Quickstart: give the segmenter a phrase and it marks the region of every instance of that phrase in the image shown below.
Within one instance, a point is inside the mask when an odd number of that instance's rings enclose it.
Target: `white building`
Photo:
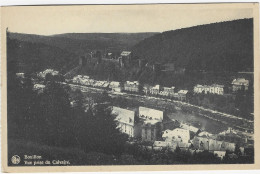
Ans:
[[[45,71],[41,72],[40,71],[37,75],[42,78],[46,78],[44,77],[48,74],[51,74],[52,76],[59,75],[59,71],[56,71],[52,69],[46,69]]]
[[[109,85],[109,88],[113,90],[111,91],[119,92],[123,91],[122,90],[120,83],[120,82],[115,81],[111,81]]]
[[[39,93],[43,92],[43,91],[45,87],[45,85],[39,84],[34,84],[33,90],[37,91]]]
[[[134,82],[130,81],[126,81],[124,85],[124,90],[132,92],[139,92],[139,85],[140,85],[138,81],[132,81]]]
[[[187,144],[189,143],[190,138],[190,134],[189,130],[178,128],[177,128],[173,130],[169,130],[169,129],[164,131],[162,137],[163,138],[167,141],[180,142]]]
[[[174,96],[175,92],[174,94],[175,87],[173,86],[171,87],[163,87],[163,89],[164,90],[160,91],[160,95],[165,96]]]
[[[239,79],[234,79],[232,82],[232,88],[234,92],[238,90],[242,90],[244,87],[244,90],[248,90],[249,84],[249,80],[247,80],[244,78],[237,78]]]
[[[158,95],[160,92],[160,88],[161,90],[160,85],[155,85],[155,86],[150,88],[150,93],[154,95]]]
[[[199,85],[199,84],[195,86],[194,89],[194,93],[200,93],[204,92],[206,94],[207,91],[209,91],[209,87],[205,85]]]
[[[121,56],[130,56],[131,54],[131,52],[129,51],[122,51]]]
[[[16,73],[16,76],[19,78],[24,78],[24,76],[25,78],[24,73]]]
[[[143,86],[143,91],[146,95],[151,92],[150,91],[151,86],[146,84]]]
[[[193,91],[195,92],[193,93],[203,93],[203,91],[206,95],[208,93],[222,95],[224,94],[224,85],[212,84],[214,85],[199,85],[199,84],[195,86]]]
[[[178,99],[182,101],[185,100],[186,100],[187,95],[188,91],[189,90],[179,90],[178,93]]]
[[[141,117],[149,119],[158,120],[162,121],[163,119],[163,111],[153,109],[144,107],[139,107],[139,117]]]
[[[73,83],[77,83],[83,85],[93,86],[95,87],[96,82],[98,82],[98,85],[101,81],[95,81],[94,79],[90,79],[90,77],[88,76],[82,75],[78,75],[74,77],[73,77],[72,81]]]
[[[235,148],[235,143],[232,143],[223,141],[219,141],[215,139],[213,139],[209,137],[201,137],[195,136],[192,141],[195,149],[205,150],[214,151],[224,151],[228,150],[232,152],[234,152]]]
[[[223,85],[214,84],[210,86],[210,91],[208,91],[212,94],[214,94],[223,95],[224,93],[224,85]]]
[[[135,112],[130,110],[125,109],[113,106],[112,113],[112,114],[116,115],[116,119],[114,120],[118,121],[118,127],[122,133],[125,133],[129,135],[129,137],[134,137],[135,133],[134,125],[135,127],[134,120]]]

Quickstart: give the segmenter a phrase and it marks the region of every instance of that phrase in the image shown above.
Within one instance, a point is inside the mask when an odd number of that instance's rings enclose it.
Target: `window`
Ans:
[[[204,144],[201,140],[200,145],[201,146],[202,146],[203,148]]]

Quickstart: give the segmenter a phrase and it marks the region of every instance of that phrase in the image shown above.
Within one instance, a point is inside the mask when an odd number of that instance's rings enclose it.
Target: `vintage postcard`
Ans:
[[[44,6],[11,6],[1,7],[2,109],[2,168],[3,172],[108,171],[137,171],[196,170],[260,169],[259,148],[259,82],[259,3],[222,3],[218,4],[154,4],[132,5],[88,5]]]

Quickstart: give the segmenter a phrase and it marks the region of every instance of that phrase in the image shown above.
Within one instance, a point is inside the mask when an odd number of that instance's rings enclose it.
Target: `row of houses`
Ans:
[[[139,82],[137,81],[126,81],[125,83],[121,84],[120,82],[116,81],[110,81],[112,82],[104,81],[99,81],[92,79],[88,76],[82,75],[76,75],[72,80],[73,83],[76,83],[89,86],[95,87],[108,88],[112,90],[112,91],[119,92],[123,91],[123,90],[127,92],[133,92],[137,93],[141,92],[140,89],[143,93],[147,95],[151,94],[152,95],[156,95],[161,96],[174,98],[185,102],[188,91],[189,90],[180,90],[177,92],[175,92],[175,88],[174,86],[170,87],[162,87],[161,85],[157,85],[153,86],[147,85],[141,86]]]
[[[221,158],[225,157],[226,151],[235,152],[235,143],[217,140],[217,136],[201,130],[193,126],[183,123],[182,122],[179,126],[172,129],[168,129],[164,130],[164,112],[159,110],[154,109],[145,107],[139,107],[137,111],[125,109],[113,106],[112,112],[116,117],[118,123],[118,127],[120,131],[127,134],[132,138],[138,138],[146,142],[152,142],[153,144],[152,149],[159,150],[163,148],[168,148],[174,150],[178,147],[182,150],[202,151],[206,150],[213,153],[218,155]],[[138,122],[135,120],[138,116]],[[241,152],[244,150],[241,148]]]
[[[126,81],[124,85],[124,89],[125,91],[134,92],[140,92],[140,90],[141,88],[143,93],[144,91],[144,94],[149,95],[149,94],[154,95],[173,98],[180,100],[186,100],[186,95],[187,97],[188,90],[180,90],[177,92],[175,92],[175,88],[174,86],[170,87],[163,87],[160,85],[151,86],[147,84],[141,86],[138,81],[132,81],[134,82],[128,81]]]
[[[216,155],[221,159],[225,156],[227,151],[231,152],[235,152],[236,145],[235,144],[230,142],[222,141],[217,140],[215,136],[211,134],[213,136],[207,136],[211,133],[203,132],[199,133],[191,139],[191,131],[187,129],[183,128],[175,128],[177,129],[169,130],[165,130],[162,135],[163,141],[155,141],[153,145],[153,147],[156,151],[156,149],[160,150],[163,148],[168,148],[173,151],[178,147],[182,150],[186,151],[190,151],[191,153],[198,152],[207,151],[212,153]],[[240,146],[240,150],[243,155],[244,152],[244,148]]]
[[[109,82],[107,81],[97,81],[93,79],[90,79],[89,76],[77,75],[71,80],[75,83],[78,83],[91,86],[96,87],[110,88],[113,91],[120,92],[124,90],[124,91],[129,92],[133,92],[137,93],[142,92],[147,95],[153,95],[172,98],[183,101],[187,100],[187,95],[189,91],[187,90],[183,90],[183,89],[176,91],[176,89],[174,86],[170,87],[164,87],[158,84],[154,86],[148,85],[149,84],[142,85],[137,81],[126,81],[125,83],[121,84],[120,82],[114,81]],[[215,94],[220,95],[224,95],[224,85],[212,84],[214,85],[201,85],[197,84],[199,85],[194,86],[193,92],[196,93]],[[244,79],[234,79],[232,83],[233,85],[233,89],[234,93],[235,91],[243,89],[248,90],[249,81]]]
[[[196,93],[203,93],[207,94],[209,93],[211,94],[224,95],[224,85],[215,84],[211,85],[204,85],[196,84],[198,85],[194,86],[193,92]],[[239,90],[248,90],[249,86],[249,80],[247,80],[244,78],[237,78],[239,79],[234,79],[231,84],[232,84],[232,91],[235,92]]]
[[[120,82],[114,81],[109,82],[107,81],[100,81],[92,79],[88,76],[84,75],[78,75],[74,77],[73,76],[72,82],[75,83],[88,86],[104,88],[109,88],[113,90],[114,91],[121,92],[121,87]]]
[[[177,92],[175,92],[175,88],[174,86],[170,87],[163,87],[159,85],[152,86],[148,85],[144,85],[143,87],[143,91],[146,95],[149,94],[162,96],[167,97],[173,98],[183,101],[185,101],[187,97],[188,90],[180,90]]]

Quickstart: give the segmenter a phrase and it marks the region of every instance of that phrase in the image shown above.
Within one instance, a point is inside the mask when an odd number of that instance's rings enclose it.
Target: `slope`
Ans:
[[[132,50],[136,58],[143,58],[150,62],[158,62],[163,64],[169,62],[174,63],[176,67],[182,67],[189,71],[200,70],[218,72],[231,71],[235,72],[240,71],[252,71],[253,67],[253,19],[242,19],[239,20],[217,23],[210,24],[175,30],[173,31],[167,31],[160,34],[157,34],[140,42],[133,47]]]

